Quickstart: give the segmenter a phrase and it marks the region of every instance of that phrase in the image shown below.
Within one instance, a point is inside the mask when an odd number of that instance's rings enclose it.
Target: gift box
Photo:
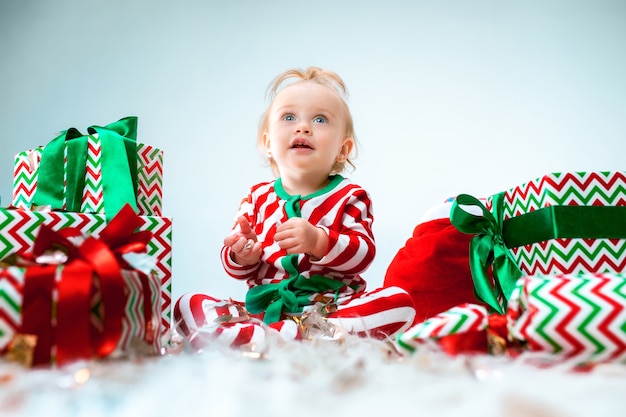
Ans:
[[[581,272],[623,272],[626,268],[626,208],[614,209],[626,206],[626,172],[567,172],[546,175],[505,192],[502,210],[502,216],[513,256],[524,274],[567,274]],[[523,231],[528,237],[519,236],[527,225],[535,230]],[[546,223],[543,230],[539,229],[539,221]],[[529,221],[522,218],[528,213]],[[486,204],[490,207],[493,199]],[[537,242],[524,243],[530,240]]]
[[[84,135],[74,128],[70,128],[45,146],[18,153],[14,161],[14,180],[12,206],[29,210],[34,204],[48,206],[55,210],[89,213],[104,213],[113,217],[124,204],[129,203],[142,216],[162,216],[162,194],[163,152],[157,148],[136,141],[137,117],[127,117],[104,127],[92,126],[88,128],[88,134]],[[37,180],[46,177],[46,183]]]
[[[158,336],[162,325],[160,321],[161,308],[160,283],[156,275],[130,270],[121,270],[125,295],[120,300],[117,326],[106,323],[111,314],[109,304],[103,306],[102,294],[94,291],[93,270],[74,265],[57,267],[39,266],[0,268],[0,286],[3,298],[0,302],[0,354],[5,354],[27,366],[55,364],[62,365],[75,360],[126,354],[132,351],[136,354],[159,354],[165,346],[163,339]],[[83,290],[82,299],[77,299],[75,291]],[[116,327],[117,332],[110,330]]]
[[[626,276],[621,274],[605,273],[593,274],[540,276],[528,276],[520,279],[512,295],[508,311],[510,337],[515,340],[525,341],[528,350],[563,354],[567,356],[589,355],[596,360],[623,360],[626,355]]]
[[[476,235],[470,243],[470,267],[478,298],[502,313],[517,279],[523,275],[622,272],[626,269],[626,172],[566,172],[546,175],[488,198],[485,205],[472,196],[460,195],[455,200],[450,214],[451,221],[460,231]]]
[[[505,315],[490,313],[485,306],[470,304],[459,305],[412,327],[396,337],[398,344],[405,351],[412,352],[425,345],[435,343],[450,353],[480,352],[487,353],[489,348],[515,355],[524,351],[545,353],[561,357],[591,362],[624,361],[626,357],[626,275],[611,273],[588,273],[523,276],[516,283]]]
[[[128,208],[136,219],[136,225],[125,231],[150,232],[152,237],[146,242],[146,252],[154,261],[153,272],[143,279],[133,271],[124,272],[125,285],[129,294],[128,301],[125,305],[125,317],[127,329],[121,335],[117,345],[122,348],[132,341],[146,324],[141,321],[143,310],[148,307],[156,310],[154,316],[158,317],[154,343],[155,348],[167,345],[170,338],[172,223],[170,218],[153,216],[137,216],[134,211]],[[69,229],[80,231],[84,235],[99,239],[103,233],[110,235],[112,221],[108,222],[104,214],[71,213],[67,212],[40,212],[27,210],[0,208],[0,261],[11,255],[29,253],[35,245],[38,237],[43,229],[58,231]],[[16,267],[0,268],[0,350],[6,350],[20,328],[21,322],[20,312],[23,305],[24,275],[33,268]],[[145,297],[151,298],[154,302],[145,304]],[[122,227],[118,234],[124,236],[123,231],[129,227]]]

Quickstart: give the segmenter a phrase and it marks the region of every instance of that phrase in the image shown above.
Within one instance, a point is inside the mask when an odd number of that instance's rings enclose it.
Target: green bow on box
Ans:
[[[70,128],[54,139],[43,149],[39,170],[36,192],[32,203],[37,206],[48,206],[54,210],[63,210],[65,201],[65,211],[79,212],[81,208],[87,163],[88,141],[89,136],[97,134],[101,145],[101,173],[105,214],[108,220],[113,218],[125,204],[129,204],[137,212],[136,196],[137,192],[137,117],[127,117],[106,126],[89,126],[87,136],[74,128]],[[67,156],[67,168],[63,163]]]
[[[504,192],[492,196],[493,213],[488,210],[478,199],[466,194],[459,195],[453,203],[450,214],[451,223],[461,232],[476,235],[470,242],[469,262],[475,290],[476,297],[490,306],[492,310],[500,314],[505,314],[509,299],[517,281],[523,275],[509,249],[526,245],[558,238],[617,239],[626,239],[626,206],[550,206],[541,208],[503,221]],[[472,214],[461,207],[477,207],[482,212],[482,216]],[[493,280],[487,272],[491,266]]]

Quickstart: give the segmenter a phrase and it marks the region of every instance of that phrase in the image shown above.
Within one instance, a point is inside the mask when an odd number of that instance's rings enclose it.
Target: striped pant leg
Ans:
[[[240,318],[243,312],[233,302],[216,298],[206,294],[196,293],[186,293],[177,300],[173,310],[174,326],[177,331],[188,340],[193,348],[199,349],[218,339],[233,342],[249,343],[255,334],[259,337],[260,331],[242,330],[242,338],[234,335],[234,329],[223,330],[223,323],[219,318]]]
[[[386,287],[363,293],[345,303],[339,305],[336,311],[328,315],[327,319],[330,323],[341,327],[350,333],[382,339],[392,336],[396,333],[404,330],[412,324],[415,316],[415,310],[411,296],[404,289],[397,287]]]
[[[288,341],[302,340],[302,334],[299,326],[292,320],[283,320],[270,324],[268,327],[274,331],[279,335],[281,339]]]
[[[268,346],[268,330],[276,335],[283,340],[301,340],[300,329],[295,322],[291,320],[285,320],[273,323],[266,327],[260,322],[253,319],[245,321],[232,323],[226,322],[215,328],[211,333],[210,341],[219,343],[220,345],[243,349],[258,352],[264,352]]]
[[[207,326],[215,325],[218,318],[223,316],[240,317],[240,311],[232,302],[213,297],[207,294],[195,293],[186,293],[177,300],[174,306],[173,315],[175,328],[184,336],[188,337],[202,327]]]
[[[217,343],[236,348],[246,345],[266,346],[266,327],[258,320],[245,320],[242,314],[247,315],[243,308],[230,301],[219,299],[205,294],[193,293],[187,293],[180,297],[175,304],[173,313],[176,330],[188,340],[193,348],[200,349],[211,343]],[[291,320],[284,320],[267,326],[284,340],[301,340],[301,334],[298,326]],[[228,318],[228,320],[220,320],[220,318]],[[236,320],[241,317],[241,321]]]

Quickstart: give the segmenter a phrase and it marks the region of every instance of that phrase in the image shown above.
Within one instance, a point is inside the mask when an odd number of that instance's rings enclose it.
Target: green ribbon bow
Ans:
[[[49,206],[54,210],[62,210],[65,199],[65,210],[78,213],[81,208],[87,160],[88,137],[74,128],[70,128],[51,141],[43,150],[38,174],[37,189],[33,199],[33,204],[39,206]],[[104,208],[107,219],[112,219],[125,204],[129,204],[137,212],[136,200],[137,184],[137,156],[136,145],[137,117],[127,117],[106,126],[89,126],[88,135],[98,134],[101,146],[101,162]],[[64,178],[65,149],[67,153],[67,178]]]
[[[299,274],[298,275],[282,280],[276,283],[259,285],[250,289],[246,295],[246,309],[251,313],[256,314],[265,312],[263,321],[267,324],[271,324],[280,320],[282,312],[299,313],[303,311],[303,307],[311,305],[310,296],[314,293],[319,293],[327,291],[331,289],[336,291],[346,284],[320,275],[314,275],[309,278]]]
[[[459,195],[453,203],[450,214],[451,222],[460,232],[477,235],[470,241],[470,270],[473,278],[475,294],[478,300],[483,301],[499,314],[504,314],[508,300],[515,286],[516,282],[522,275],[518,266],[504,242],[502,217],[503,207],[503,193],[493,196],[493,206],[495,210],[496,217],[476,198],[466,194]],[[473,215],[459,206],[472,206],[480,208],[482,216]],[[493,281],[489,276],[487,272],[490,265],[494,266],[492,269]]]

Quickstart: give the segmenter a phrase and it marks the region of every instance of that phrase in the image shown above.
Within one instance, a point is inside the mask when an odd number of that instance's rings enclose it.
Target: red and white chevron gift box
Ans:
[[[505,316],[489,314],[486,307],[474,304],[465,304],[457,306],[415,325],[397,337],[398,344],[405,352],[413,352],[425,344],[438,343],[449,353],[459,353],[486,349],[489,331],[493,330],[507,351],[515,355],[521,351],[542,352],[561,357],[593,362],[626,361],[626,276],[612,273],[589,273],[585,274],[563,274],[524,276],[518,280],[511,296]],[[482,342],[475,336],[481,331]]]
[[[148,216],[162,216],[163,155],[163,151],[152,146],[137,142],[136,146],[137,154],[137,182],[136,199],[138,214]],[[14,161],[14,177],[12,203],[14,207],[27,209],[31,208],[37,187],[41,157],[44,148],[43,146],[16,154]],[[80,212],[89,213],[105,213],[102,174],[102,163],[101,142],[97,134],[88,136],[88,141],[85,178]]]
[[[512,339],[525,341],[529,351],[551,352],[573,357],[589,355],[594,361],[626,360],[626,276],[621,274],[603,273],[577,275],[571,274],[561,274],[546,276],[526,276],[519,280],[514,290],[508,307],[509,331]]]
[[[14,253],[24,253],[29,251],[33,246],[41,226],[45,225],[56,231],[69,227],[78,228],[83,234],[98,237],[107,225],[107,220],[104,214],[71,213],[67,212],[38,212],[29,210],[0,208],[0,260]],[[172,222],[170,218],[154,216],[140,216],[138,231],[150,231],[153,235],[147,246],[147,253],[153,257],[156,263],[154,273],[159,285],[159,302],[160,332],[157,343],[164,346],[170,341],[172,265]],[[12,272],[13,279],[0,279],[0,349],[6,346],[14,329],[18,328],[19,311],[21,292],[19,272]],[[133,287],[135,280],[130,277],[129,285]],[[128,309],[136,309],[136,304],[128,305]]]
[[[162,326],[160,322],[161,310],[161,288],[159,279],[153,274],[147,275],[135,270],[121,270],[127,296],[121,318],[121,328],[113,351],[106,355],[121,355],[139,349],[140,354],[148,353],[159,354],[166,345],[165,340],[158,335]],[[25,306],[24,299],[28,297],[24,292],[26,277],[32,267],[12,266],[0,269],[0,331],[0,354],[8,353],[16,337],[25,336],[20,332],[26,321],[34,321],[44,325],[46,319],[50,322],[50,317],[45,317],[44,308],[33,311],[34,305]],[[33,365],[44,365],[54,362],[61,365],[70,361],[61,359],[63,343],[70,352],[77,342],[83,342],[90,337],[78,331],[76,324],[79,313],[70,319],[69,329],[73,330],[72,334],[61,336],[60,324],[57,320],[56,331],[54,326],[47,327],[38,337],[38,343],[43,343],[47,351],[33,352],[35,356]],[[85,308],[91,308],[91,314],[84,319],[86,323],[101,331],[103,330],[102,300],[99,293],[95,293],[91,300],[92,306],[85,304]],[[57,282],[61,281],[65,269],[61,268],[49,271]],[[31,304],[43,302],[39,293],[39,297]],[[78,312],[80,306],[74,305],[71,308]],[[30,319],[24,318],[30,308]],[[56,360],[50,357],[56,349]],[[62,307],[57,301],[56,312]],[[41,268],[34,273],[41,274]],[[51,291],[59,291],[52,286]],[[89,279],[88,275],[80,278]],[[48,311],[55,310],[52,306]]]
[[[542,241],[538,232],[532,243],[520,245],[507,245],[523,274],[565,274],[583,272],[617,272],[626,272],[626,214],[622,211],[626,205],[626,172],[615,171],[611,172],[568,172],[548,174],[504,192],[502,218],[508,237],[519,232],[537,231],[544,223],[549,230]],[[522,217],[529,219],[514,231],[509,230],[513,221],[524,220]],[[583,209],[573,213],[565,211],[570,207],[578,207]],[[487,200],[487,207],[493,212],[492,198]],[[531,213],[538,216],[531,220]],[[541,216],[542,212],[551,216]]]

